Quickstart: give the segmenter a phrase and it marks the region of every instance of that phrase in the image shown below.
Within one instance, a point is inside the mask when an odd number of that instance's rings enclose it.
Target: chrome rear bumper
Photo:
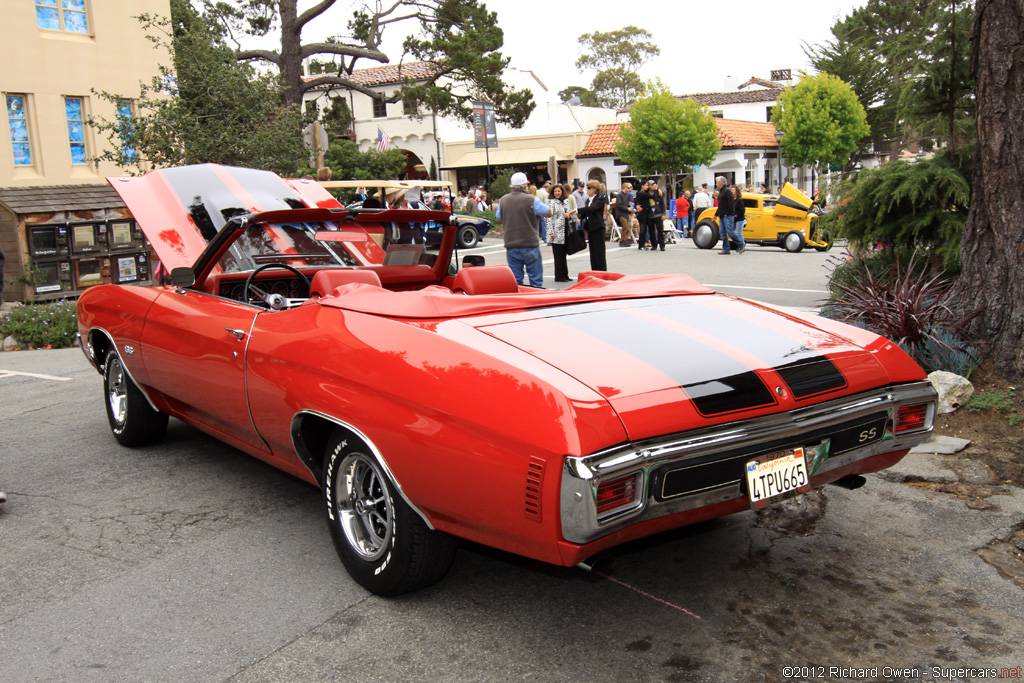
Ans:
[[[833,470],[873,456],[909,448],[926,440],[934,425],[936,393],[928,381],[892,386],[780,414],[740,421],[625,445],[581,457],[567,457],[563,467],[560,496],[561,531],[566,542],[587,543],[632,524],[735,499],[746,495],[742,464],[758,455],[786,448],[804,447],[811,476]],[[602,482],[636,473],[642,476],[634,501],[599,515],[597,511],[597,494]],[[715,473],[695,490],[669,495],[655,484],[665,481],[667,472],[711,465]],[[872,421],[879,423],[884,420],[883,434],[866,445],[833,448],[833,440]],[[894,433],[894,417],[901,406],[929,403],[923,427]]]

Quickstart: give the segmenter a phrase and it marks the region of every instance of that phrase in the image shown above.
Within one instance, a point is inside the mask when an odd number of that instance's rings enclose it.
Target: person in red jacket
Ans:
[[[690,227],[689,216],[690,212],[689,191],[684,191],[683,195],[677,198],[676,203],[676,222],[677,230],[681,233],[684,238],[690,237]]]

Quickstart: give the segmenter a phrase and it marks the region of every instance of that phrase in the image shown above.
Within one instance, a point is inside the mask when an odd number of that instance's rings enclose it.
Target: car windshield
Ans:
[[[247,227],[220,260],[219,264],[224,272],[239,272],[252,270],[266,262],[283,263],[297,267],[306,266],[356,266],[360,264],[341,242],[320,242],[315,237],[317,231],[325,229],[322,223],[291,223],[287,224],[258,224]]]

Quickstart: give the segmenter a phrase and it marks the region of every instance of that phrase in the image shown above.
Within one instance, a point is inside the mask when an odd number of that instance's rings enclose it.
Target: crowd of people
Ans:
[[[387,196],[386,206],[397,208],[427,208],[465,214],[494,210],[501,225],[508,263],[520,284],[543,288],[543,271],[540,243],[551,245],[554,263],[554,282],[569,283],[567,246],[575,231],[582,231],[589,254],[591,271],[607,271],[605,241],[613,235],[621,248],[636,245],[640,251],[665,251],[666,229],[670,230],[668,201],[656,178],[642,181],[636,189],[631,182],[623,183],[620,191],[608,192],[604,184],[594,180],[570,184],[556,184],[549,180],[539,187],[529,182],[525,173],[517,172],[511,176],[511,191],[492,203],[485,188],[478,186],[452,194],[447,190],[421,194],[419,189]],[[675,228],[682,237],[690,238],[700,214],[714,207],[722,244],[719,254],[744,253],[743,228],[746,222],[742,192],[768,193],[765,186],[745,188],[741,185],[729,185],[725,177],[718,176],[713,191],[705,183],[692,192],[687,190],[675,200]],[[422,242],[422,235],[399,235],[399,241]]]
[[[574,187],[549,181],[539,188],[529,183],[525,174],[517,173],[512,176],[512,191],[496,203],[498,220],[502,223],[508,262],[520,284],[543,288],[543,276],[539,244],[544,241],[552,247],[556,282],[569,282],[566,243],[573,230],[583,230],[590,255],[590,270],[607,271],[605,242],[608,236],[617,234],[619,247],[637,246],[640,251],[665,251],[666,238],[667,200],[656,178],[643,181],[636,192],[631,182],[624,182],[620,191],[609,194],[604,184],[594,180],[574,183]],[[714,207],[722,242],[719,254],[744,253],[746,247],[743,235],[746,207],[741,193],[768,193],[764,186],[746,188],[742,185],[729,185],[725,177],[718,176],[712,192],[706,182],[692,193],[688,190],[675,200],[675,228],[685,239],[691,236],[696,223],[703,211]],[[513,198],[515,213],[504,208],[509,198]]]

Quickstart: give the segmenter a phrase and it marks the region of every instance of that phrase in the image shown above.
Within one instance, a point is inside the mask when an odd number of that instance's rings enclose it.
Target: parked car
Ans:
[[[452,218],[456,227],[456,243],[459,248],[469,249],[477,246],[489,232],[492,226],[491,222],[486,219],[477,217],[452,214]],[[426,245],[437,246],[441,244],[445,228],[448,224],[435,221],[422,222]],[[362,208],[362,202],[356,202],[349,205],[348,208]],[[411,210],[425,210],[424,206],[415,206]]]
[[[453,215],[456,227],[456,244],[461,248],[472,248],[478,246],[493,226],[487,219],[469,216]],[[425,230],[426,244],[434,246],[441,244],[446,224],[433,221],[426,224]]]
[[[446,226],[437,259],[421,262],[420,245],[392,245],[385,253],[367,233],[387,222],[447,221],[443,212],[344,210],[313,181],[283,180],[268,172],[207,165],[159,170],[140,177],[109,179],[147,234],[168,275],[155,286],[97,285],[78,299],[79,344],[103,379],[103,402],[115,440],[127,447],[159,443],[172,416],[321,489],[326,522],[341,561],[355,580],[373,593],[389,596],[427,586],[445,576],[462,538],[553,564],[573,567],[625,541],[767,504],[831,483],[853,488],[865,483],[861,475],[891,466],[932,431],[936,395],[922,370],[894,343],[863,330],[816,316],[716,293],[687,276],[584,273],[566,290],[542,290],[518,286],[506,265],[467,267],[452,275],[456,225]]]
[[[829,251],[833,241],[829,234],[819,231],[817,225],[818,214],[812,212],[812,200],[788,182],[779,196],[743,192],[742,196],[746,209],[747,223],[743,231],[745,243],[764,246],[779,246],[789,252],[799,252],[806,246],[821,252]],[[720,237],[719,227],[714,208],[708,208],[699,215],[693,231],[693,242],[700,249],[712,249],[718,244]]]

